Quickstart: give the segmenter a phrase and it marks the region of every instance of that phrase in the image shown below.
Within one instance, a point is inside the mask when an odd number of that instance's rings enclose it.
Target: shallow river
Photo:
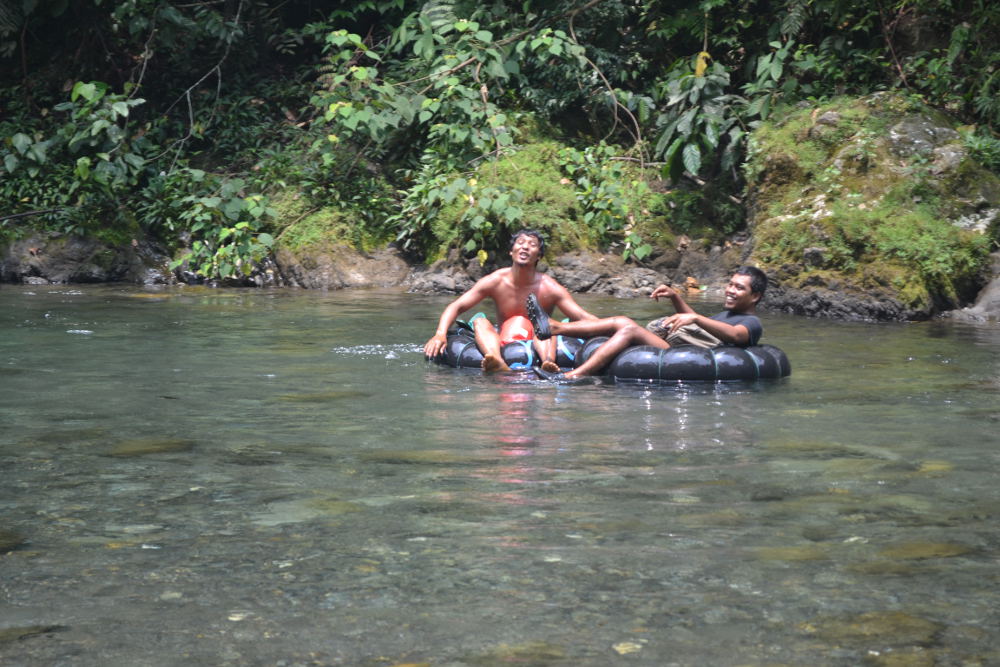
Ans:
[[[553,385],[520,375],[490,376],[427,365],[420,351],[447,299],[385,291],[236,291],[181,288],[152,292],[126,287],[3,287],[0,291],[0,517],[0,665],[764,665],[972,665],[1000,663],[1000,492],[996,433],[1000,416],[1000,326],[940,322],[904,325],[848,324],[764,314],[765,340],[786,350],[794,372],[785,380],[711,386]],[[625,313],[644,321],[660,313],[655,303],[581,297],[583,305],[599,315]],[[704,300],[694,306],[713,313],[719,303]]]

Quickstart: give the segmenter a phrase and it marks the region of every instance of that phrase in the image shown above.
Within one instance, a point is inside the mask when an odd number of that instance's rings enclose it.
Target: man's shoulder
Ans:
[[[503,280],[509,275],[510,269],[508,268],[500,268],[484,276],[475,282],[481,288],[494,288],[502,283]]]
[[[540,287],[559,290],[565,290],[566,288],[555,278],[547,273],[539,273],[540,279]]]
[[[720,321],[735,322],[753,322],[760,323],[760,319],[755,313],[749,312],[738,312],[730,310],[725,310],[713,316],[712,318]]]

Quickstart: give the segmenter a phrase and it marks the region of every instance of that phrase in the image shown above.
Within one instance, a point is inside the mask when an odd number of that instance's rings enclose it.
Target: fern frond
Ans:
[[[17,31],[21,23],[21,16],[18,5],[21,4],[11,0],[0,0],[0,33],[12,33]]]
[[[781,34],[785,37],[796,37],[801,31],[805,24],[808,17],[808,10],[809,0],[788,0],[786,6],[786,13],[782,16],[781,23]]]
[[[430,0],[423,5],[421,12],[422,17],[426,19],[435,31],[447,25],[453,24],[457,19],[455,12],[455,3],[451,0]]]

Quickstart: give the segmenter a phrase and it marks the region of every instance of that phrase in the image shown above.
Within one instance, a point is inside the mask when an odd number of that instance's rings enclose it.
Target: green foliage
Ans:
[[[522,226],[524,193],[519,189],[506,186],[481,186],[475,177],[450,177],[427,169],[414,175],[417,183],[406,191],[401,212],[390,218],[390,222],[400,227],[397,240],[402,250],[411,251],[419,248],[425,252],[438,242],[451,243],[460,246],[466,254],[478,254],[482,259],[486,253],[502,248],[513,231]],[[434,233],[436,221],[446,207],[457,208],[459,212],[454,224],[443,239]]]
[[[332,32],[327,39],[332,71],[322,90],[312,99],[331,129],[327,142],[315,145],[320,150],[349,140],[372,159],[403,159],[432,152],[444,167],[453,169],[474,158],[501,154],[514,144],[511,120],[490,97],[491,90],[500,87],[519,72],[519,60],[541,51],[548,57],[559,57],[580,51],[562,34],[545,29],[531,39],[505,44],[475,21],[452,18],[443,3],[431,4],[421,14],[410,16],[395,32],[385,55],[367,46],[359,35],[340,30]],[[380,65],[394,53],[412,52],[414,56],[392,68]]]
[[[736,164],[745,130],[740,123],[740,114],[747,104],[745,99],[726,91],[730,84],[729,73],[717,62],[706,68],[704,52],[691,62],[681,62],[671,72],[666,82],[658,90],[657,99],[662,101],[664,110],[657,119],[658,136],[654,154],[664,160],[663,176],[677,180],[684,171],[696,176],[706,169],[708,161],[717,162],[720,170],[727,171]]]
[[[756,57],[755,78],[743,85],[743,92],[748,98],[753,100],[746,109],[746,115],[755,117],[759,116],[761,120],[766,120],[774,107],[783,98],[791,98],[795,95],[798,84],[796,78],[785,75],[787,62],[790,58],[795,43],[792,39],[783,44],[778,41],[770,42],[771,51]]]
[[[613,240],[620,235],[624,236],[623,259],[643,260],[653,249],[634,229],[636,203],[648,194],[648,188],[643,180],[630,180],[623,162],[616,160],[618,148],[603,143],[581,150],[568,148],[561,151],[560,158],[563,169],[576,187],[575,195],[581,209],[583,222],[605,243]]]
[[[968,131],[962,133],[963,141],[971,156],[984,166],[995,173],[1000,175],[1000,139],[984,132]]]
[[[232,278],[251,275],[258,263],[268,255],[274,243],[274,237],[264,230],[267,222],[274,214],[266,198],[258,194],[243,195],[242,191],[246,183],[240,179],[221,180],[200,170],[185,169],[164,184],[164,188],[175,189],[169,205],[158,210],[147,209],[147,215],[162,215],[162,223],[169,228],[182,228],[190,233],[191,242],[190,249],[172,263],[171,269],[186,265],[193,271],[206,278]],[[179,196],[186,189],[190,194]]]
[[[52,208],[59,209],[48,218],[55,231],[70,233],[94,227],[102,216],[126,225],[128,216],[122,209],[129,195],[142,181],[151,147],[148,141],[129,133],[127,123],[130,115],[144,100],[113,93],[106,84],[98,82],[77,82],[71,92],[69,101],[55,105],[53,115],[62,120],[47,134],[42,130],[9,133],[0,145],[0,175],[3,181],[2,190],[16,206],[13,212]],[[12,127],[7,125],[0,128],[9,131]]]
[[[998,160],[992,132],[1000,118],[1000,59],[994,46],[1000,33],[1000,5],[981,0],[960,4],[918,0],[885,4],[835,0],[795,0],[769,5],[724,2],[720,0],[485,3],[463,0],[331,2],[182,2],[175,0],[0,2],[0,194],[10,213],[46,212],[0,225],[6,232],[33,228],[128,238],[137,229],[175,245],[178,235],[191,235],[192,264],[213,277],[241,274],[261,256],[270,236],[313,214],[338,222],[325,228],[361,246],[395,238],[414,255],[438,255],[446,245],[478,256],[505,247],[505,236],[514,225],[544,226],[566,245],[617,245],[628,259],[643,259],[662,220],[678,231],[721,234],[740,225],[739,209],[725,194],[742,195],[740,172],[748,134],[784,104],[900,87],[981,127],[965,140],[971,154],[995,168]],[[862,187],[846,182],[847,171],[823,163],[825,147],[810,140],[813,163],[799,154],[799,169],[816,174],[818,184],[844,196]],[[644,185],[649,160],[663,160],[663,174],[676,182],[685,173],[691,190],[653,196]],[[538,119],[547,123],[546,136],[577,147],[541,160],[523,129]],[[265,201],[274,193],[295,197],[296,219],[273,220]],[[913,163],[914,195],[929,196],[921,164]],[[858,160],[869,149],[857,139]]]

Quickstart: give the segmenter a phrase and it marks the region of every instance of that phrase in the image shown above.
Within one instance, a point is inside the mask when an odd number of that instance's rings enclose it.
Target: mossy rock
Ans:
[[[971,160],[958,133],[944,116],[899,95],[881,94],[863,98],[841,98],[817,108],[797,108],[758,129],[753,138],[747,168],[753,237],[752,259],[777,278],[766,303],[784,311],[849,319],[922,319],[969,302],[982,285],[988,250],[996,230],[980,222],[983,210],[1000,211],[1000,179]]]

